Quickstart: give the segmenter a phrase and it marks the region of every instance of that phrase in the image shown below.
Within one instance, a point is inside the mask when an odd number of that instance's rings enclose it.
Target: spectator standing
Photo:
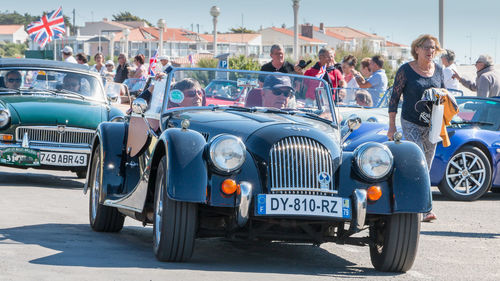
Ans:
[[[441,57],[441,60],[444,67],[443,69],[444,81],[445,87],[448,89],[458,90],[459,88],[459,83],[458,79],[454,78],[453,79],[453,74],[458,71],[457,70],[456,64],[454,63],[455,59],[455,54],[453,51],[446,49]]]
[[[342,65],[341,65],[344,78],[346,82],[346,95],[343,101],[346,104],[353,103],[355,102],[355,98],[356,88],[360,88],[355,79],[352,71],[355,67],[357,63],[357,58],[352,55],[348,55],[343,58]]]
[[[105,63],[105,72],[104,77],[106,81],[113,81],[115,75],[114,66],[114,62],[111,60],[107,60]]]
[[[160,63],[158,71],[163,72],[167,69],[168,66],[171,66],[170,59],[168,56],[160,56],[159,59]]]
[[[94,71],[100,73],[100,75],[104,77],[106,73],[106,69],[104,65],[104,58],[103,54],[99,52],[94,55],[95,64],[89,69],[92,71]]]
[[[414,59],[413,61],[403,64],[397,71],[394,83],[393,90],[389,103],[389,128],[387,134],[388,138],[392,141],[396,128],[395,121],[399,102],[401,97],[403,97],[403,101],[401,113],[401,123],[404,138],[417,144],[423,150],[426,160],[428,169],[430,170],[435,153],[436,145],[429,140],[430,126],[420,112],[416,111],[415,106],[417,102],[421,99],[425,90],[431,88],[444,88],[444,79],[442,67],[433,62],[434,57],[442,50],[437,39],[433,36],[426,34],[420,36],[411,43],[411,53]],[[432,212],[424,214],[423,221],[430,221],[436,219],[436,215]]]
[[[76,60],[78,64],[80,64],[88,66],[88,60],[86,54],[82,52],[83,53],[78,53],[76,56]]]
[[[363,58],[360,63],[360,72],[362,76],[366,79],[368,79],[372,74],[372,73],[369,66],[371,59],[367,57],[368,58]]]
[[[114,82],[119,83],[123,83],[124,80],[128,78],[128,71],[129,65],[126,58],[125,54],[121,53],[118,57],[118,65],[116,69],[114,80]]]
[[[272,60],[261,67],[261,71],[274,72],[288,73],[303,74],[304,70],[297,65],[295,66],[289,62],[285,61],[284,51],[282,45],[276,44],[271,46],[270,55]]]
[[[63,60],[66,62],[73,63],[77,63],[76,59],[73,56],[73,51],[72,47],[68,46],[65,46],[61,51]]]
[[[372,75],[366,80],[357,71],[353,70],[355,77],[356,81],[360,88],[367,88],[372,96],[373,104],[377,105],[380,99],[385,92],[387,88],[388,80],[384,69],[383,68],[384,61],[382,56],[378,55],[374,55],[370,60],[369,67],[372,73]]]
[[[129,73],[128,74],[129,78],[147,79],[146,78],[148,74],[147,70],[144,64],[145,60],[145,56],[143,54],[139,54],[134,57],[134,63],[136,67],[135,70],[129,69]]]
[[[318,62],[312,67],[305,72],[304,75],[309,76],[321,78],[327,82],[332,89],[343,87],[346,85],[345,81],[340,71],[333,67],[334,63],[334,49],[321,48],[318,54]],[[310,102],[315,100],[315,89],[317,85],[311,85],[311,82],[316,82],[314,81],[308,80],[309,85],[306,94],[306,102]],[[337,97],[334,93],[333,97],[334,101]]]
[[[476,91],[478,97],[489,97],[500,96],[500,76],[498,72],[494,69],[493,59],[488,55],[480,55],[475,64],[477,75],[475,83],[459,76],[458,72],[454,72],[453,78],[457,78],[461,84],[472,91]]]

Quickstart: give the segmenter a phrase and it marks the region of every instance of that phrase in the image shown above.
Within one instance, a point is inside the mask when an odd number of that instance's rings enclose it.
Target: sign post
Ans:
[[[225,54],[216,55],[218,56],[214,57],[218,59],[218,63],[217,68],[224,69],[228,69],[229,67],[228,62],[228,58],[230,54],[231,53],[223,53]],[[216,72],[216,79],[223,79],[228,80],[229,78],[229,72]]]

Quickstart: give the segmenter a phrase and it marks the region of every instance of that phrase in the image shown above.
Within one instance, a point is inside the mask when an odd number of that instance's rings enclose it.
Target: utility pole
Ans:
[[[293,0],[294,21],[294,60],[297,61],[299,56],[299,32],[298,19],[299,1],[301,0]]]
[[[76,24],[75,15],[76,13],[74,8],[72,12],[73,14],[73,32],[74,34],[73,35],[77,34],[76,33]]]
[[[439,40],[442,48],[443,47],[444,49],[444,0],[439,0]]]

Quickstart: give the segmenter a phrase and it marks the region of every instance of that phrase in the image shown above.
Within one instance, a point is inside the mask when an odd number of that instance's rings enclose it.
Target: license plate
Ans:
[[[350,219],[351,215],[350,199],[346,198],[326,196],[310,195],[269,194],[259,194],[257,197],[257,215],[275,215],[298,216],[308,216],[331,217]]]
[[[40,163],[45,165],[60,166],[87,166],[87,154],[62,153],[50,152],[40,152]]]
[[[27,166],[25,167],[34,166],[40,166],[38,151],[32,149],[19,147],[9,147],[7,148],[0,149],[0,164],[20,166]]]

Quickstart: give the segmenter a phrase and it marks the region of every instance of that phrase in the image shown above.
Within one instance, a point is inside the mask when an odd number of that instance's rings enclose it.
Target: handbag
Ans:
[[[443,104],[439,104],[433,103],[431,114],[429,138],[429,141],[434,144],[443,140],[440,136],[443,120],[444,109],[444,105]]]

